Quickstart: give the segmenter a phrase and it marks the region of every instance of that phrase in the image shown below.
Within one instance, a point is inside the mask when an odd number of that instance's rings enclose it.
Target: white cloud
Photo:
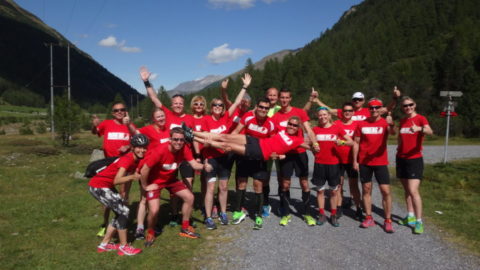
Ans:
[[[235,49],[228,48],[229,44],[226,43],[218,47],[214,48],[208,53],[207,58],[209,62],[216,64],[232,61],[246,54],[250,54],[251,50],[250,49],[246,49],[234,48]]]
[[[158,77],[158,74],[156,73],[151,73],[150,78],[149,76],[149,80],[153,81],[154,80]]]
[[[114,47],[118,45],[116,38],[113,36],[109,36],[106,38],[101,40],[99,43],[100,46],[109,47]]]
[[[118,48],[123,52],[132,53],[137,53],[141,52],[141,49],[138,47],[132,47],[122,46]]]
[[[115,47],[119,50],[123,52],[130,53],[136,53],[141,52],[141,49],[138,47],[131,47],[125,46],[126,42],[126,40],[122,40],[121,42],[118,42],[115,36],[111,35],[104,39],[100,40],[99,44],[100,46],[109,47]]]
[[[255,0],[208,0],[209,4],[214,8],[237,9],[235,8],[245,9],[253,7],[254,5]]]

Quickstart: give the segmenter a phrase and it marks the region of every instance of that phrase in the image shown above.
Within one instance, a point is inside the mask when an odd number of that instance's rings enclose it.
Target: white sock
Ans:
[[[408,217],[414,217],[415,216],[413,212],[408,212]]]
[[[141,225],[137,225],[137,230],[140,229],[144,230],[142,229],[144,229],[144,225],[143,224]]]
[[[418,223],[422,223],[422,219],[417,219],[416,222]]]

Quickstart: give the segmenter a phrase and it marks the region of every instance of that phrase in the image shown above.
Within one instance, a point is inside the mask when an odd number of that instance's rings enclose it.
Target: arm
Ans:
[[[238,124],[235,129],[230,133],[233,134],[241,134],[239,133],[243,130],[244,126],[242,123],[238,123]]]
[[[308,137],[313,144],[313,151],[316,152],[320,151],[320,149],[314,133],[312,129],[311,128],[310,123],[307,121],[306,121],[302,123],[308,135]]]
[[[126,175],[126,169],[122,167],[120,167],[114,179],[114,183],[115,185],[120,184],[126,183],[126,182],[138,180],[140,179],[140,174],[137,173]]]
[[[149,168],[145,163],[144,166],[141,168],[140,173],[141,175],[140,180],[142,188],[145,190],[148,184],[148,178],[150,170],[150,166]]]
[[[227,110],[228,109],[231,107],[232,103],[229,99],[227,89],[229,80],[228,78],[222,81],[220,91],[221,89],[221,97],[223,101],[226,106]]]
[[[350,136],[346,135],[345,135],[342,137],[346,140],[337,140],[337,145],[342,146],[353,146],[354,144],[354,142]]]
[[[234,102],[230,107],[228,110],[229,116],[233,115],[233,114],[235,110],[241,102],[245,93],[246,93],[246,90],[249,86],[251,82],[252,78],[249,73],[245,73],[244,77],[242,79],[243,82],[243,86],[241,90],[237,96]]]
[[[318,94],[318,92],[314,90],[313,86],[312,88],[312,91],[310,96],[303,108],[304,110],[308,112],[311,108],[312,103],[316,98],[317,100]]]
[[[412,132],[420,132],[427,135],[431,135],[433,134],[433,130],[431,128],[428,124],[423,126],[417,126],[413,121],[413,124],[411,128],[410,128]]]
[[[395,129],[395,125],[393,121],[393,119],[391,115],[391,112],[388,112],[388,116],[387,114],[386,120],[388,124],[388,131],[389,135],[395,135],[396,133]]]
[[[353,148],[352,149],[353,161],[353,165],[352,165],[354,170],[359,171],[359,166],[357,158],[358,156],[359,149],[360,137],[355,137],[354,140]]]
[[[159,100],[157,95],[154,90],[149,81],[149,78],[151,74],[146,67],[141,67],[140,70],[140,76],[145,85],[147,92],[147,93],[149,97],[156,107],[161,108],[163,107],[163,105],[161,101]]]
[[[204,169],[204,165],[198,162],[194,159],[193,159],[189,161],[188,162],[194,170],[202,170]]]
[[[92,134],[98,134],[98,130],[97,128],[101,121],[100,120],[96,114],[95,114],[93,115],[92,116],[92,128],[91,130]]]
[[[399,98],[401,94],[400,89],[399,91],[396,85],[393,90],[392,99],[391,103],[385,108],[381,108],[380,111],[381,114],[384,114],[388,112],[392,112],[396,106],[398,98]]]

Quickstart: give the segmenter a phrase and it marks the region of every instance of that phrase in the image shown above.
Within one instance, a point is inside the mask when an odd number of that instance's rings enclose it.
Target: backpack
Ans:
[[[106,158],[94,161],[89,164],[86,169],[85,172],[84,176],[88,178],[90,178],[94,176],[105,169],[106,168],[111,164],[115,162],[120,158],[118,157],[110,157]]]

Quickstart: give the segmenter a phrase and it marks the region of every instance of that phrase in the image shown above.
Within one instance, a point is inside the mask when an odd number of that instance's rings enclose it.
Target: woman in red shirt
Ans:
[[[400,120],[397,154],[396,157],[396,168],[397,176],[401,181],[404,188],[408,214],[404,219],[399,222],[402,225],[414,225],[414,233],[419,234],[423,233],[424,229],[422,218],[422,202],[419,190],[420,183],[423,176],[423,166],[422,145],[425,134],[429,135],[434,134],[426,118],[421,115],[416,113],[416,104],[412,98],[404,96],[401,101],[401,108],[406,117]]]

